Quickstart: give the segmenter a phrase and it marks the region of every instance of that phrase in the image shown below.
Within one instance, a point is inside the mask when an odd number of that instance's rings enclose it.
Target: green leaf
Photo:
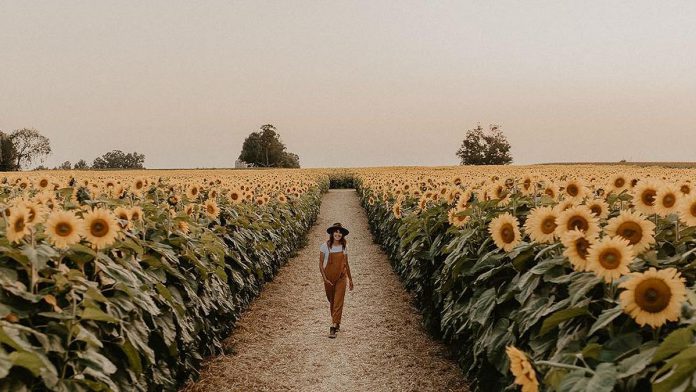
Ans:
[[[617,369],[612,363],[602,363],[598,365],[593,376],[589,381],[586,388],[587,391],[596,392],[610,392],[612,391],[617,380]]]
[[[84,309],[80,315],[82,319],[102,321],[113,323],[118,323],[119,321],[118,319],[94,307],[89,307]]]
[[[589,314],[587,307],[579,307],[575,308],[572,308],[560,310],[545,318],[540,331],[540,335],[544,335],[552,330],[561,323],[567,320],[574,318],[578,316]]]
[[[591,327],[588,333],[588,336],[592,335],[596,331],[605,327],[611,323],[615,319],[622,314],[622,310],[620,306],[618,306],[613,308],[603,311]]]
[[[655,353],[651,363],[655,363],[663,360],[677,353],[692,343],[693,339],[693,326],[678,329],[669,334],[658,347]]]
[[[625,378],[631,376],[640,372],[644,370],[651,362],[653,355],[656,349],[654,346],[653,348],[648,349],[627,358],[619,362],[617,369],[619,373],[617,378]]]

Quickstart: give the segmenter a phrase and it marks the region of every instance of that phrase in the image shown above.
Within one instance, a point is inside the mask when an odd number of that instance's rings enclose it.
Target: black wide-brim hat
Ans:
[[[328,234],[332,234],[334,231],[338,230],[342,233],[344,237],[348,235],[349,234],[349,230],[345,228],[340,224],[342,223],[335,223],[326,230]]]

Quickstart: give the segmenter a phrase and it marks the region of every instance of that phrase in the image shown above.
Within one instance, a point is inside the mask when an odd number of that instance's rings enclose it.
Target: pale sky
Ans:
[[[457,164],[455,153],[466,131],[478,124],[499,123],[511,142],[515,163],[582,161],[696,161],[696,1],[297,1],[10,1],[0,0],[0,131],[32,126],[51,139],[54,152],[45,163],[49,167],[83,158],[89,162],[111,149],[144,152],[148,168],[232,167],[245,137],[264,123],[275,124],[289,150],[300,155],[303,167]]]

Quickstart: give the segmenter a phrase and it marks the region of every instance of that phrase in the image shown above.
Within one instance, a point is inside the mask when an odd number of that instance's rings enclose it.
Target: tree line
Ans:
[[[300,168],[300,159],[298,155],[287,150],[275,126],[270,123],[261,126],[259,131],[252,132],[243,142],[239,160],[252,167]],[[7,133],[0,131],[0,171],[14,171],[21,170],[36,162],[42,162],[52,152],[49,138],[30,128],[23,128]],[[487,131],[479,125],[467,131],[460,147],[456,153],[462,165],[502,165],[511,163],[510,144],[498,125],[490,125]],[[90,166],[83,158],[73,164],[69,160],[53,168],[62,170],[144,169],[145,155],[135,152],[126,153],[120,150],[112,150],[95,159]],[[45,166],[39,165],[36,170],[47,170]]]
[[[0,130],[0,171],[16,171],[24,169],[37,162],[43,163],[46,157],[52,153],[50,139],[34,129],[28,128],[23,128],[7,133]],[[128,153],[118,150],[113,150],[95,159],[91,165],[82,158],[73,165],[69,160],[53,168],[58,170],[123,169],[144,169],[145,155],[136,152]],[[48,168],[41,164],[34,170],[47,170]]]

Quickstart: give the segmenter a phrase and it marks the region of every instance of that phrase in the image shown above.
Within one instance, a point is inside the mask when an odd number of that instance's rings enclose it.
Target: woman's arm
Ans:
[[[346,253],[345,258],[345,262],[347,277],[348,277],[349,287],[350,290],[353,290],[353,283],[349,265],[348,260],[348,256]]]
[[[325,282],[331,284],[331,283],[326,277],[325,270],[323,262],[325,257],[323,252],[320,251],[319,260],[319,266],[320,272],[324,281]]]

